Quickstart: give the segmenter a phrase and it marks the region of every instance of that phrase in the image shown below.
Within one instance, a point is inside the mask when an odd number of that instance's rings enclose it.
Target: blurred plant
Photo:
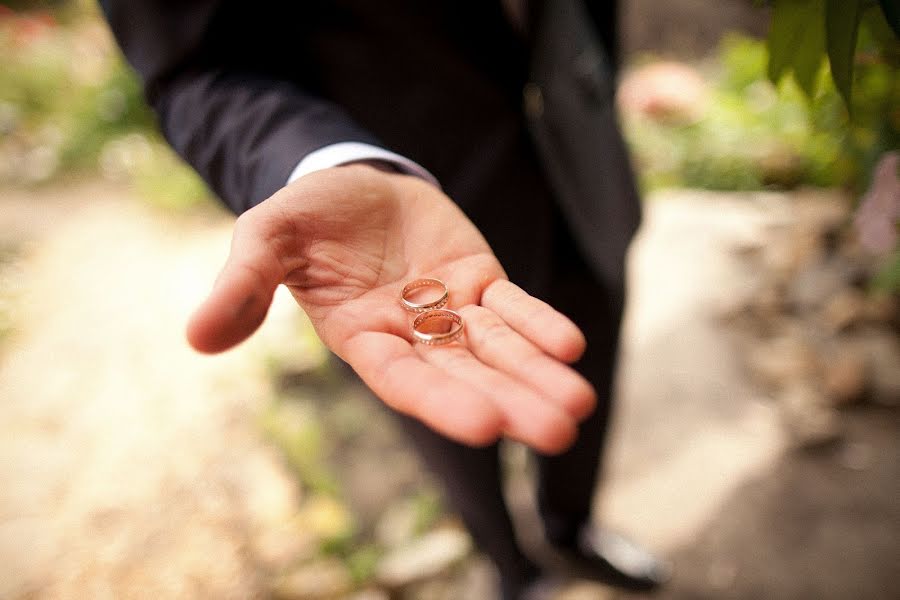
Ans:
[[[18,13],[0,4],[0,56],[4,57],[0,75],[0,184],[37,184],[62,175],[98,171],[107,178],[134,182],[149,200],[167,207],[178,208],[190,206],[209,197],[209,193],[198,177],[174,155],[158,134],[153,116],[144,103],[139,82],[121,58],[92,2],[23,2],[30,10]]]
[[[339,485],[326,460],[330,450],[330,440],[323,430],[323,419],[314,406],[308,403],[301,403],[293,399],[276,399],[261,416],[261,428],[267,436],[282,452],[291,468],[303,485],[308,489],[323,496],[336,496],[340,494]]]
[[[859,64],[854,74],[856,85],[852,100],[854,119],[849,121],[841,97],[829,79],[825,65],[818,70],[815,96],[809,98],[792,80],[786,80],[776,89],[767,78],[768,53],[764,42],[734,35],[724,38],[716,58],[705,70],[704,101],[690,100],[691,111],[671,112],[664,118],[645,112],[620,92],[619,100],[626,135],[635,154],[644,189],[679,186],[726,190],[784,189],[802,185],[849,187],[859,192],[867,183],[867,177],[879,156],[900,143],[900,84],[895,67],[880,61]],[[652,88],[654,84],[642,75],[648,67],[638,67],[621,83],[624,91],[630,86]],[[860,47],[867,48],[874,44],[866,31],[861,32]]]
[[[344,558],[354,583],[361,585],[373,579],[377,569],[379,562],[386,552],[375,544],[362,544],[352,549]]]
[[[861,27],[866,27],[873,36],[881,60],[896,67],[900,64],[900,4],[894,0],[785,0],[773,0],[772,23],[768,38],[769,59],[767,73],[773,83],[777,84],[786,73],[792,72],[796,81],[809,98],[814,98],[822,62],[827,55],[832,79],[849,111],[853,108],[852,94],[857,53],[857,43]]]
[[[353,516],[341,500],[329,494],[314,494],[304,501],[295,520],[299,528],[313,535],[319,542],[319,549],[322,554],[335,556],[346,557],[352,553],[358,546],[357,541],[357,525]]]
[[[442,501],[442,496],[434,490],[426,488],[414,494],[411,500],[415,515],[414,532],[417,536],[432,529],[441,517],[445,515],[446,511]]]
[[[871,286],[873,291],[887,292],[896,294],[900,294],[900,249],[893,252],[886,260],[884,265],[874,277]]]
[[[823,62],[826,57],[831,77],[851,118],[847,126],[853,154],[865,167],[864,174],[873,173],[875,162],[882,153],[900,148],[897,132],[900,119],[900,96],[897,92],[898,71],[900,67],[900,1],[892,0],[773,0],[772,24],[767,41],[769,56],[767,75],[775,85],[789,72],[808,98],[815,102]],[[874,86],[895,90],[886,95],[887,132],[881,131],[881,143],[867,144],[870,131],[860,130],[859,125],[873,127],[871,112],[859,113],[872,108]],[[872,287],[900,292],[900,254],[893,252],[874,281]],[[880,65],[886,81],[873,84],[865,79],[871,76],[872,65]],[[881,224],[895,236],[899,224],[895,213]],[[896,183],[898,175],[895,165],[887,176]],[[864,183],[858,173],[853,182],[858,191]],[[873,174],[873,188],[878,175]],[[866,146],[875,151],[866,153]],[[887,201],[900,202],[896,197]]]

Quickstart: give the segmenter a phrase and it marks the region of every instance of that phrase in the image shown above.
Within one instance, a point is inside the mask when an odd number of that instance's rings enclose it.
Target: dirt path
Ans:
[[[762,231],[782,226],[797,217],[789,199],[779,194],[718,195],[700,192],[672,192],[652,203],[631,264],[634,286],[621,375],[622,404],[610,468],[611,482],[598,507],[607,520],[672,555],[676,565],[676,579],[658,598],[764,598],[788,599],[859,598],[886,599],[900,596],[896,577],[900,530],[900,416],[895,408],[864,406],[843,410],[839,418],[845,434],[839,443],[811,451],[792,448],[774,401],[750,383],[728,330],[715,315],[751,283],[747,268],[733,251],[737,241],[760,240]]]
[[[273,452],[260,442],[252,419],[266,390],[258,356],[262,343],[216,358],[203,358],[186,349],[180,329],[194,302],[204,294],[228,241],[228,221],[198,223],[166,219],[137,205],[119,190],[91,187],[3,199],[3,229],[24,253],[15,293],[17,311],[0,369],[0,598],[62,598],[143,597],[186,598],[244,598],[262,596],[266,589],[248,547],[259,530],[296,512],[296,487]]]

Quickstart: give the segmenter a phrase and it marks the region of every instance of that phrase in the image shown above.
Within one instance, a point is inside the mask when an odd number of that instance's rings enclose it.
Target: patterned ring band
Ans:
[[[405,309],[412,312],[419,313],[443,307],[447,303],[449,294],[447,286],[441,280],[433,278],[422,278],[413,281],[405,285],[401,293],[401,301]],[[408,297],[413,291],[427,287],[438,288],[441,292],[440,297],[435,300],[419,303],[409,300]]]
[[[438,309],[425,312],[416,317],[413,324],[413,335],[416,341],[426,345],[443,345],[454,341],[461,337],[464,327],[464,323],[462,317],[457,313],[448,309]],[[451,327],[448,331],[439,333],[430,333],[419,330],[424,323],[436,319],[452,323]]]

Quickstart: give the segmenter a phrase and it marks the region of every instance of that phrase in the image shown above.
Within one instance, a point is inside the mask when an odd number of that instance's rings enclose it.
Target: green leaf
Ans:
[[[897,0],[879,0],[885,19],[897,37],[900,37],[900,2]]]
[[[769,53],[768,76],[773,83],[777,84],[784,73],[790,70],[793,50],[801,36],[810,12],[810,7],[813,0],[775,0],[774,4],[770,29],[767,41],[767,45]]]
[[[880,59],[893,68],[900,68],[900,39],[886,19],[885,13],[878,8],[874,7],[867,9],[864,6],[861,17],[860,30],[866,29],[871,47],[872,42],[877,47]],[[899,5],[900,0],[896,0]]]
[[[797,83],[810,99],[814,96],[817,77],[825,51],[824,18],[824,0],[775,0],[770,31],[768,38],[769,59],[768,72],[769,78],[776,84],[786,72],[793,71]]]
[[[796,50],[793,63],[795,79],[810,100],[815,96],[817,80],[825,54],[825,35],[823,15],[820,11],[807,27],[804,33],[802,42]]]
[[[826,0],[825,24],[826,28],[826,46],[832,75],[835,85],[843,97],[845,104],[849,110],[851,106],[854,61],[859,25],[863,6],[862,0]]]

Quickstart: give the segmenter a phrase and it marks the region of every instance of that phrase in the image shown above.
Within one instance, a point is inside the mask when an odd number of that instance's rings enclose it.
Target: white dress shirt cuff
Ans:
[[[288,179],[288,184],[303,176],[316,171],[359,161],[376,160],[388,162],[398,169],[402,173],[416,176],[430,182],[440,189],[440,184],[430,172],[417,163],[405,157],[377,146],[358,142],[340,142],[323,147],[308,154],[298,163],[291,173]]]

